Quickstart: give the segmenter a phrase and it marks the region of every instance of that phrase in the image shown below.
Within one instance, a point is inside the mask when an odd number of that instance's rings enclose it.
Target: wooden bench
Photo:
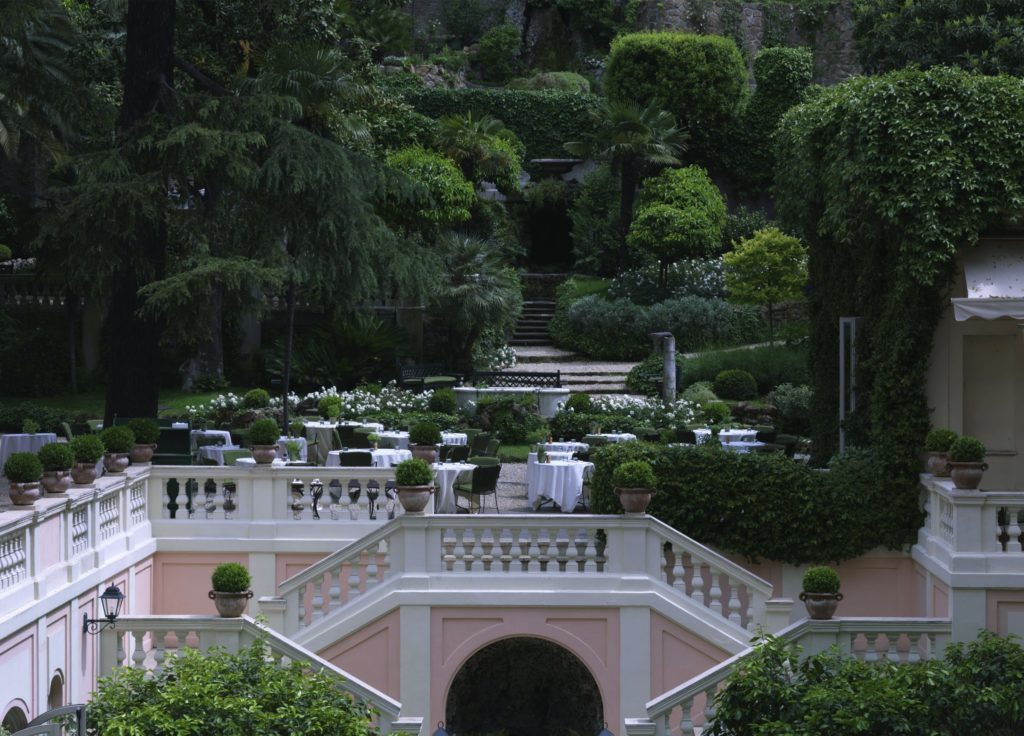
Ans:
[[[422,390],[444,388],[450,388],[456,385],[459,379],[458,375],[447,371],[443,362],[406,365],[399,365],[399,385],[403,388],[411,390]]]

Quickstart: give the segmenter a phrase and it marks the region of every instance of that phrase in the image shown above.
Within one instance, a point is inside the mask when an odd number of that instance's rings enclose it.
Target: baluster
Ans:
[[[124,647],[124,640],[127,634],[120,634],[115,631],[114,634],[116,642],[116,661],[119,666],[124,666],[126,664],[126,658],[127,656]],[[111,673],[100,673],[106,675]]]
[[[1020,509],[1016,507],[1007,507],[1007,530],[1008,538],[1006,546],[1006,553],[1019,554],[1022,552],[1021,537],[1021,529],[1018,516]]]
[[[595,552],[595,565],[598,573],[604,572],[604,567],[607,561],[605,553],[607,548],[607,538],[603,530],[598,530],[595,534],[594,542]]]
[[[323,618],[324,614],[323,607],[324,603],[323,594],[323,586],[326,578],[322,575],[313,580],[313,593],[311,606],[312,610],[312,624]]]
[[[483,570],[490,573],[494,559],[493,551],[495,544],[492,529],[485,529],[481,535],[481,542],[482,552],[481,559],[483,563]]]
[[[134,669],[144,669],[146,654],[143,642],[145,636],[145,632],[139,632],[133,635],[134,640],[134,644],[132,656],[132,663],[131,667]]]
[[[729,595],[727,603],[727,612],[729,620],[739,626],[742,626],[742,618],[740,612],[740,602],[738,592],[740,585],[739,581],[727,576],[729,588]]]
[[[672,587],[684,596],[686,595],[686,579],[685,581],[686,572],[684,562],[684,551],[680,548],[676,546],[671,547],[674,558],[672,568]]]
[[[455,559],[455,549],[456,541],[453,530],[449,529],[445,529],[442,538],[442,546],[444,550],[442,558],[447,572],[453,572]]]
[[[477,530],[473,529],[467,529],[463,531],[462,540],[462,546],[463,552],[462,556],[463,564],[463,568],[465,572],[472,572],[474,563],[478,559],[477,546]]]
[[[566,568],[568,561],[568,548],[569,542],[568,537],[562,535],[562,530],[557,530],[556,533],[555,545],[557,549],[557,557],[558,571],[562,573],[566,572]]]
[[[359,587],[360,585],[360,570],[362,559],[362,554],[358,554],[349,564],[348,591],[347,601],[351,602],[360,595]]]
[[[900,662],[900,656],[898,650],[899,633],[886,633],[885,635],[887,644],[886,649],[883,655],[883,658],[891,662],[898,663]]]
[[[681,705],[682,711],[680,725],[680,734],[683,736],[693,736],[695,732],[691,714],[694,703],[694,698],[687,698]]]
[[[158,631],[153,633],[154,641],[154,665],[153,672],[154,676],[159,676],[163,670],[163,664],[165,660],[166,653],[165,648],[165,640],[167,632]]]
[[[722,591],[720,585],[720,573],[714,568],[709,565],[709,571],[711,584],[710,593],[710,599],[709,608],[718,615],[722,615]]]
[[[538,530],[537,541],[537,545],[539,554],[537,558],[541,572],[547,572],[550,559],[549,550],[551,544],[550,533],[546,530]]]
[[[306,619],[306,608],[305,604],[306,590],[306,586],[304,586],[297,591],[298,595],[297,597],[298,601],[298,623],[300,628],[307,626]]]
[[[511,563],[513,558],[512,552],[513,540],[511,529],[507,537],[505,533],[506,530],[502,529],[500,539],[499,545],[501,549],[501,554],[500,558],[501,562],[502,572],[509,572]]]
[[[521,572],[528,572],[532,557],[533,537],[533,532],[529,529],[520,529],[517,536],[517,542],[519,549],[519,558],[521,566]]]
[[[328,612],[332,611],[342,606],[341,595],[340,575],[342,570],[338,569],[329,571],[327,574],[329,584],[328,591]]]
[[[706,729],[712,724],[716,714],[715,702],[715,698],[717,694],[718,686],[712,684],[705,692],[706,701],[704,711],[704,729]]]
[[[864,634],[867,642],[867,651],[866,649],[864,660],[870,662],[878,661],[879,657],[877,649],[879,635]]]
[[[702,565],[703,564],[699,557],[691,553],[692,577],[692,591],[691,596],[699,605],[704,605],[705,601],[703,589],[704,587]]]
[[[378,577],[379,572],[377,562],[379,545],[373,545],[367,552],[366,578],[365,587],[366,591],[368,591],[379,582]]]
[[[911,664],[921,661],[920,647],[924,639],[924,635],[918,635],[916,638],[908,634],[908,638],[909,646],[907,662]]]
[[[589,561],[588,547],[589,545],[589,532],[586,530],[579,530],[574,540],[575,553],[576,555],[575,559],[577,567],[577,572],[581,573],[585,572]]]
[[[387,540],[382,540],[378,549],[381,555],[380,574],[380,579],[383,580],[390,572],[390,563],[389,544]]]
[[[186,499],[182,491],[182,483],[179,483],[177,479],[170,479],[167,484],[168,492],[174,494],[170,497],[171,501],[168,506],[170,518],[178,518],[177,514],[184,507]]]

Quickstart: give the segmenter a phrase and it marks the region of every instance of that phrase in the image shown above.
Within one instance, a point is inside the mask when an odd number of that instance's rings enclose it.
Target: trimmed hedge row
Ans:
[[[756,380],[759,393],[764,394],[782,383],[801,385],[809,382],[806,347],[778,345],[709,352],[685,361],[680,370],[679,385],[682,389],[698,381],[713,382],[722,371],[739,369],[749,372]]]
[[[466,113],[471,110],[479,114],[488,114],[499,119],[520,138],[526,148],[525,160],[542,157],[567,157],[564,142],[584,139],[593,127],[592,115],[601,108],[601,98],[595,95],[549,90],[532,91],[526,90],[469,88],[453,90],[423,88],[405,92],[404,97],[416,111],[433,118]]]
[[[596,466],[590,495],[594,514],[622,512],[610,481],[615,467],[627,461],[646,460],[652,464],[657,478],[657,490],[648,512],[701,543],[751,559],[779,560],[793,564],[836,562],[856,557],[880,545],[895,549],[913,543],[924,517],[915,499],[892,493],[892,485],[878,472],[874,458],[864,451],[851,451],[833,463],[829,471],[816,470],[776,454],[736,454],[717,447],[664,447],[638,441],[606,446],[590,455]]]

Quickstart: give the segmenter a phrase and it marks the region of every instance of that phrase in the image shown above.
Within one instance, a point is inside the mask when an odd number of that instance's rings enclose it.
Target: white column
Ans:
[[[952,641],[969,641],[976,638],[978,630],[986,627],[986,589],[977,589],[950,588],[950,615],[952,619]]]
[[[645,716],[646,712],[645,704],[652,696],[650,691],[651,673],[651,614],[649,608],[638,606],[623,606],[619,611],[620,664],[619,668],[620,698],[619,708],[620,718]],[[625,727],[622,723],[620,727],[613,729],[624,731]]]
[[[422,717],[425,723],[432,724],[444,719],[444,713],[436,714],[430,712],[431,686],[430,658],[431,654],[430,606],[402,606],[399,613],[400,627],[400,673],[399,684],[403,717]]]
[[[267,596],[275,596],[277,592],[276,573],[276,553],[250,553],[248,565],[252,579],[251,588],[256,598]]]

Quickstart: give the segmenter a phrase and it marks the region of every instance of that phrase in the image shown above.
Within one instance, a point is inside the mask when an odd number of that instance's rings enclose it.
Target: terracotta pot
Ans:
[[[948,458],[948,452],[928,452],[928,457],[926,461],[925,470],[929,473],[936,477],[949,477]]]
[[[255,445],[249,446],[256,464],[264,465],[273,463],[277,456],[278,446],[276,445]]]
[[[41,496],[42,492],[38,482],[24,483],[19,483],[11,482],[9,494],[12,502],[15,506],[31,506]]]
[[[843,593],[837,593],[833,594],[825,593],[813,593],[801,592],[799,598],[804,602],[809,617],[814,620],[827,620],[832,618],[835,612],[839,602],[843,599]]]
[[[655,489],[645,488],[624,488],[616,487],[615,492],[618,497],[626,515],[644,515],[655,492]]]
[[[982,462],[949,462],[950,472],[955,488],[963,490],[975,490],[979,487],[984,471],[988,469],[987,463]]]
[[[71,470],[71,477],[76,485],[86,486],[94,483],[96,479],[96,463],[76,463]]]
[[[105,453],[103,457],[103,462],[106,473],[111,474],[116,474],[123,473],[127,468],[130,462],[130,458],[128,453]]]
[[[222,617],[227,617],[231,618],[240,617],[244,612],[248,602],[254,595],[251,590],[240,592],[222,592],[210,590],[208,594],[209,598],[213,600],[218,613]]]
[[[131,450],[130,457],[132,464],[138,464],[151,463],[154,452],[158,444],[135,444]]]
[[[398,500],[407,514],[418,515],[422,514],[435,488],[431,485],[421,485],[419,486],[397,486]]]
[[[70,488],[72,480],[67,471],[45,471],[41,480],[41,484],[47,495],[53,495],[64,494]]]
[[[430,464],[436,463],[437,459],[438,449],[436,445],[411,445],[410,450],[413,457],[421,459]]]

